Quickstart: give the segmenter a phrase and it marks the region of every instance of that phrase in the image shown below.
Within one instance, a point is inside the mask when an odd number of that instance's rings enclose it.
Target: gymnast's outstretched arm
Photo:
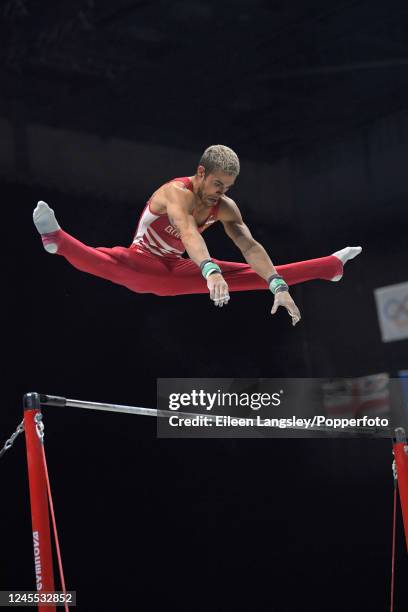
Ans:
[[[274,301],[271,313],[275,314],[279,306],[283,306],[288,312],[292,319],[292,324],[295,325],[300,321],[301,317],[300,312],[293,299],[290,295],[288,287],[284,280],[279,276],[269,256],[262,245],[254,239],[248,227],[244,222],[238,207],[234,201],[224,196],[220,208],[219,218],[222,223],[227,234],[240,250],[246,261],[257,274],[267,281],[274,296]]]
[[[198,230],[197,225],[192,213],[194,201],[194,195],[189,191],[175,187],[168,190],[167,197],[167,214],[171,223],[180,233],[181,239],[186,250],[190,258],[201,270],[206,279],[211,298],[217,307],[228,303],[229,299],[229,293],[228,286],[222,275],[219,267],[211,262],[209,252],[205,242],[203,238]]]

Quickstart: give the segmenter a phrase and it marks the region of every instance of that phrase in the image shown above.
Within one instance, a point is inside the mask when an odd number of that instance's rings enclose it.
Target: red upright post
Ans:
[[[405,432],[403,428],[399,428],[395,430],[395,440],[393,446],[395,459],[397,470],[397,480],[405,533],[407,549],[408,551],[408,447]]]
[[[34,393],[24,395],[24,422],[27,452],[29,482],[32,524],[36,583],[37,592],[55,591],[54,581],[51,543],[47,490],[47,486],[42,454],[43,450],[42,417],[39,395]],[[41,612],[51,612],[56,610],[55,606],[43,606],[39,605],[37,609]]]

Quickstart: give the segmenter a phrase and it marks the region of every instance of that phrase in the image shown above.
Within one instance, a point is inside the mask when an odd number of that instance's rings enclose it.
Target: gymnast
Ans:
[[[315,279],[338,281],[342,277],[344,264],[361,253],[361,247],[346,247],[326,257],[275,266],[261,244],[254,239],[248,227],[243,220],[237,204],[226,194],[234,184],[240,172],[239,158],[233,150],[223,145],[212,145],[204,151],[194,176],[173,179],[159,187],[149,199],[140,217],[132,244],[128,247],[117,246],[112,248],[87,246],[61,229],[51,208],[44,201],[39,201],[33,213],[33,220],[47,252],[63,256],[77,269],[124,286],[137,293],[151,293],[161,296],[207,293],[216,306],[226,305],[230,298],[230,291],[271,290],[273,297],[272,315],[281,306],[287,310],[294,326],[301,318],[299,310],[289,292],[289,286]],[[204,231],[218,220],[222,223],[225,231],[241,252],[247,263],[224,262],[211,258],[203,236]],[[186,251],[189,258],[182,257]]]

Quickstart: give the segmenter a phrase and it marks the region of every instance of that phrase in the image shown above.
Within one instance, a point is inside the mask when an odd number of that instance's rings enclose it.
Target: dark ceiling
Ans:
[[[256,159],[272,159],[324,140],[336,138],[344,132],[408,106],[408,5],[406,1],[307,1],[225,0],[185,1],[75,0],[63,3],[47,0],[7,0],[1,7],[0,52],[1,114],[18,122],[33,121],[111,136],[198,150],[213,142],[225,142]]]

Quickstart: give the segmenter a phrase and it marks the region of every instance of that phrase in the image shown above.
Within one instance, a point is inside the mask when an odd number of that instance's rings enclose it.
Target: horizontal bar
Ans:
[[[41,395],[40,396],[40,401],[41,405],[51,406],[81,408],[91,410],[105,411],[155,417],[168,417],[174,413],[170,411],[160,410],[151,408],[130,406],[125,405],[90,402],[71,399],[67,399],[62,397],[57,396]],[[176,413],[186,417],[195,417],[198,415],[194,413],[180,413]]]
[[[171,416],[177,416],[183,418],[193,418],[201,415],[204,413],[193,413],[156,409],[152,408],[129,406],[125,405],[90,402],[64,398],[59,396],[55,396],[39,394],[41,406],[50,406],[80,408],[90,410],[104,411],[154,417],[159,418],[168,418]],[[285,431],[293,431],[317,433],[326,433],[333,437],[351,437],[380,438],[392,438],[390,427],[385,428],[377,427],[355,428],[348,430],[342,430],[326,427],[310,427],[306,429],[300,426],[293,426],[280,430],[283,436]],[[216,415],[212,415],[207,412],[204,414],[211,422],[215,422]]]

